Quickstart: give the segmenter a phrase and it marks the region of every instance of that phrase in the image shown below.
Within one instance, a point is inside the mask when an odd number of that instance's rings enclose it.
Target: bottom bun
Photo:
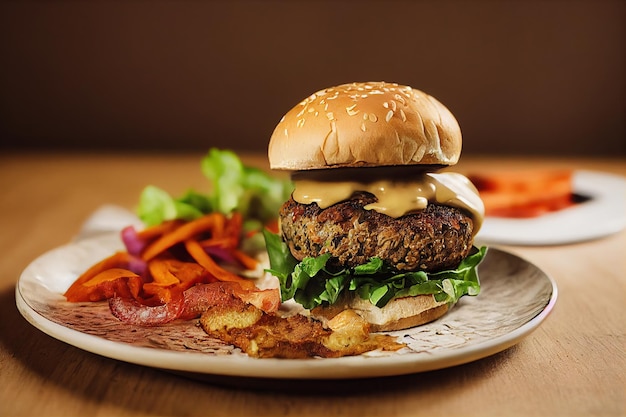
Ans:
[[[448,312],[449,307],[447,302],[437,302],[433,295],[419,295],[394,299],[381,308],[377,307],[368,301],[356,296],[349,300],[342,300],[330,306],[323,306],[317,307],[311,311],[311,315],[319,318],[330,319],[346,309],[351,309],[370,323],[370,331],[375,332],[401,330],[421,325],[436,320]]]

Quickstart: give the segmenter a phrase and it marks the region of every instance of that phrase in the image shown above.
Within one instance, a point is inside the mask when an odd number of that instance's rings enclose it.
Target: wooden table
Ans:
[[[331,382],[297,381],[286,385],[280,381],[266,381],[260,386],[238,378],[216,378],[200,381],[91,354],[50,337],[28,324],[15,307],[15,284],[22,270],[38,255],[72,239],[88,216],[101,205],[112,203],[133,209],[143,186],[153,183],[177,195],[190,187],[198,189],[208,186],[198,167],[202,155],[122,154],[78,154],[5,154],[0,156],[1,221],[0,256],[0,416],[103,416],[174,415],[275,416],[352,415],[356,416],[455,415],[491,416],[514,415],[550,416],[625,415],[626,367],[625,341],[626,231],[596,240],[559,246],[534,247],[508,246],[504,248],[536,264],[556,280],[560,297],[553,312],[539,328],[519,344],[503,352],[469,364],[417,374],[376,379]],[[476,158],[464,157],[458,170],[527,166],[601,170],[626,175],[625,160],[575,160]],[[265,156],[244,156],[245,161],[265,166]]]

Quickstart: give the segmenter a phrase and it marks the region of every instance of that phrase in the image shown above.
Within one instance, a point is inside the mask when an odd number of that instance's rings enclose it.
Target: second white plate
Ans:
[[[552,212],[536,218],[518,219],[487,217],[476,238],[477,242],[489,244],[495,243],[517,245],[554,245],[571,243],[599,238],[618,232],[626,227],[626,179],[618,175],[589,171],[575,171],[573,178],[573,189],[576,194],[588,198],[588,200],[563,210]]]

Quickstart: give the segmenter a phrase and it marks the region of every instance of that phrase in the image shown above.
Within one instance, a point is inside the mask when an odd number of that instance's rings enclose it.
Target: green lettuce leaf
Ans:
[[[276,217],[281,204],[288,198],[293,188],[290,180],[276,178],[257,168],[245,166],[233,151],[211,148],[201,162],[201,171],[209,182],[206,193],[190,190],[179,197],[173,197],[165,191],[153,185],[147,186],[141,193],[137,213],[140,219],[148,226],[158,224],[164,221],[176,219],[192,220],[212,211],[216,211],[226,214],[236,211],[241,212],[245,222],[244,227],[245,231],[259,230],[269,221]]]
[[[139,199],[139,205],[137,213],[142,221],[148,226],[159,224],[166,220],[177,219],[191,220],[200,216],[212,210],[206,197],[191,190],[179,198],[174,198],[164,190],[155,186],[151,185],[144,188]]]
[[[460,263],[457,268],[435,273],[427,273],[423,271],[411,272],[399,272],[385,264],[380,258],[374,257],[366,263],[353,268],[333,269],[327,265],[330,256],[326,254],[313,258],[306,258],[299,262],[292,256],[287,246],[278,235],[265,231],[264,235],[271,265],[267,271],[277,277],[280,283],[282,301],[293,299],[308,309],[325,304],[333,304],[343,291],[353,292],[381,308],[394,298],[432,294],[437,301],[454,304],[464,295],[476,296],[480,291],[480,285],[477,267],[486,254],[487,247],[473,248],[471,254]]]

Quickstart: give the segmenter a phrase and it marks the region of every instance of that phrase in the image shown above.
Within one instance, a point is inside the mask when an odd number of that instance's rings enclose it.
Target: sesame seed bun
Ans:
[[[339,85],[316,92],[291,109],[280,121],[272,134],[268,149],[270,168],[281,170],[306,170],[342,167],[393,166],[400,165],[454,165],[458,160],[461,152],[462,142],[460,127],[451,112],[435,98],[421,91],[394,83],[376,82],[364,82]]]

